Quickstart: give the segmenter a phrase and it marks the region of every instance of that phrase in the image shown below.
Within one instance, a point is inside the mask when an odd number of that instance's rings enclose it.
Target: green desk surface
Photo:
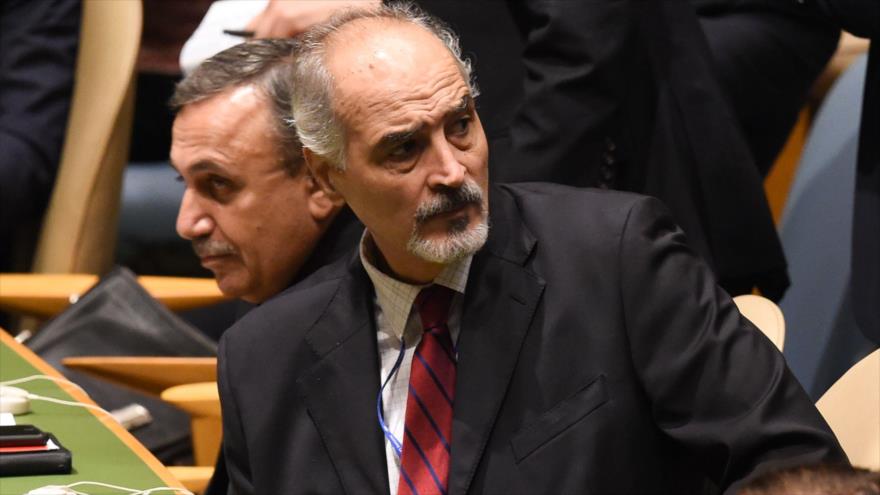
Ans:
[[[73,474],[64,475],[0,477],[0,495],[22,494],[34,488],[51,484],[64,485],[80,481],[97,481],[141,490],[173,484],[179,486],[155,458],[132,437],[110,418],[101,413],[78,407],[54,404],[50,402],[31,400],[31,413],[15,416],[16,424],[33,424],[45,431],[53,433],[62,445],[72,452]],[[15,342],[4,331],[0,329],[0,382],[54,371],[32,353]],[[34,394],[66,400],[78,400],[69,393],[71,387],[46,380],[37,380],[14,386],[25,389]],[[92,486],[82,486],[75,489],[90,494],[104,494],[121,495],[121,491]]]

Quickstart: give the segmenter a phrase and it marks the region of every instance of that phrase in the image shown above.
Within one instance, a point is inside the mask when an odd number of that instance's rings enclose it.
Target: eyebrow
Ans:
[[[467,111],[474,99],[469,95],[471,94],[466,94],[460,99],[459,104],[446,114],[449,115],[460,113]]]
[[[393,132],[383,135],[377,143],[377,148],[390,148],[408,141],[420,131],[423,125],[419,124],[414,127],[406,130]],[[466,112],[470,107],[473,101],[471,95],[466,93],[461,99],[457,105],[446,112],[444,118]]]
[[[201,160],[192,165],[188,170],[189,173],[197,173],[206,171],[210,171],[227,172],[225,168],[212,161],[208,160]],[[179,173],[182,173],[175,163],[169,159],[169,164],[173,169]]]

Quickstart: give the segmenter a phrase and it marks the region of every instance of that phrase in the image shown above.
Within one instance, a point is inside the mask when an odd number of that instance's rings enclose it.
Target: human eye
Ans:
[[[465,115],[455,120],[452,125],[451,132],[454,135],[462,136],[466,135],[469,131],[471,126],[472,118],[470,115]]]
[[[212,190],[218,193],[223,193],[232,188],[232,185],[231,181],[223,177],[217,176],[211,176],[209,179],[210,186]]]
[[[235,191],[235,184],[228,178],[214,174],[210,174],[201,178],[198,183],[198,188],[207,196],[218,202],[225,202],[231,199],[232,195]]]
[[[399,165],[409,161],[419,152],[419,144],[416,140],[412,139],[396,145],[389,150],[387,154],[387,161],[394,165]]]
[[[450,143],[463,150],[471,145],[471,132],[473,125],[473,117],[469,114],[457,116],[447,127],[447,138]]]

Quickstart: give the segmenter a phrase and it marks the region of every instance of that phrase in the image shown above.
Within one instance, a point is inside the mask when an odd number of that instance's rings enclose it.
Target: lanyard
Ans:
[[[402,444],[394,435],[390,430],[384,419],[382,399],[383,391],[392,377],[396,375],[402,363],[405,352],[405,341],[401,337],[401,344],[399,354],[388,376],[380,388],[377,399],[377,415],[379,424],[385,437],[389,442],[394,450],[395,454],[400,458],[402,453]]]

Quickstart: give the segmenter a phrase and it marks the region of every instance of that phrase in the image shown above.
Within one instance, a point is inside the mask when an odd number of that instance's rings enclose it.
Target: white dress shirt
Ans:
[[[401,338],[405,343],[405,354],[398,370],[388,383],[382,393],[384,419],[388,428],[399,442],[403,444],[405,414],[412,356],[423,334],[419,313],[413,310],[413,302],[420,291],[429,285],[413,285],[398,281],[379,270],[371,261],[372,242],[369,238],[369,233],[365,231],[360,244],[360,259],[375,289],[374,304],[377,332],[378,349],[380,360],[380,384],[384,384],[400,354]],[[463,297],[473,256],[469,256],[445,267],[432,283],[442,285],[455,291],[447,322],[453,343],[457,343],[460,327]],[[387,437],[385,442],[390,494],[396,495],[398,490],[400,460]]]

